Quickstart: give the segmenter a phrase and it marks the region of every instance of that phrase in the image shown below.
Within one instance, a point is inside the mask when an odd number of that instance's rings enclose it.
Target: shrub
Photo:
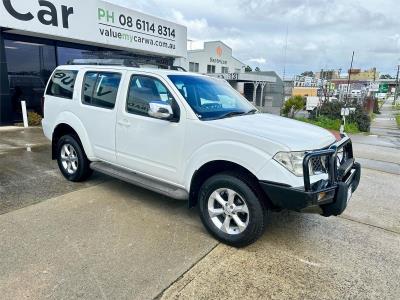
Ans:
[[[353,123],[357,124],[358,129],[363,132],[369,132],[371,123],[371,119],[369,115],[365,112],[362,106],[356,100],[347,106],[356,108],[355,112],[350,114],[350,116],[346,117],[346,123]],[[324,116],[330,119],[337,120],[335,119],[342,120],[341,111],[345,103],[338,101],[333,101],[331,102],[324,102],[319,110],[319,115]]]
[[[291,118],[295,118],[294,117],[298,111],[302,110],[305,106],[306,104],[306,100],[301,96],[294,96],[290,98],[284,103],[282,110],[282,114]]]
[[[28,112],[28,122],[29,126],[39,126],[41,125],[42,117],[38,114],[34,112]]]
[[[339,131],[340,129],[341,123],[341,119],[331,119],[324,116],[321,116],[314,119],[300,118],[298,118],[298,120],[312,124],[326,129],[334,130]],[[357,124],[355,123],[346,122],[345,131],[347,133],[358,133],[359,131]]]
[[[380,114],[380,105],[378,100],[376,99],[375,98],[374,103],[373,113],[378,114]]]
[[[371,119],[369,115],[364,111],[361,105],[357,104],[351,104],[353,105],[351,106],[356,108],[355,112],[349,115],[351,116],[347,117],[347,121],[350,123],[356,123],[360,131],[365,132],[369,132],[370,130],[371,123]]]

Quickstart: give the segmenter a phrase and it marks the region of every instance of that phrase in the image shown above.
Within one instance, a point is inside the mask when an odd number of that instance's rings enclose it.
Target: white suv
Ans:
[[[351,195],[357,188],[360,178],[360,165],[354,161],[350,139],[343,135],[340,140],[324,129],[286,118],[260,113],[225,81],[197,74],[167,70],[137,68],[113,65],[70,65],[57,67],[45,90],[43,131],[52,142],[52,154],[64,176],[70,181],[84,181],[95,170],[173,198],[187,200],[189,207],[198,206],[201,219],[206,228],[214,237],[227,244],[239,247],[252,243],[262,234],[270,211],[286,209],[300,211],[316,207],[323,216],[339,215],[343,212]]]

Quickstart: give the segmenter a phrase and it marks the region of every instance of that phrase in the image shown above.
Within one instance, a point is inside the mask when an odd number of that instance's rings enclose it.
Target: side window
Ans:
[[[121,79],[121,74],[117,73],[103,72],[87,72],[84,77],[83,86],[82,101],[84,104],[108,109],[113,109],[115,106],[116,100]]]
[[[127,112],[130,113],[144,116],[148,116],[149,104],[151,102],[163,102],[171,105],[175,105],[175,101],[166,86],[159,80],[155,78],[145,76],[133,75],[130,82],[126,107]]]
[[[73,98],[74,87],[76,78],[79,71],[63,70],[57,70],[54,74],[50,81],[47,89],[46,94],[47,95],[69,99]]]

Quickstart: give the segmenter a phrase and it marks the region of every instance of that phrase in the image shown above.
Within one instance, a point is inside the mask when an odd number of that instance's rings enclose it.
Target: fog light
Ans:
[[[325,198],[326,194],[325,192],[322,192],[318,194],[318,202]]]

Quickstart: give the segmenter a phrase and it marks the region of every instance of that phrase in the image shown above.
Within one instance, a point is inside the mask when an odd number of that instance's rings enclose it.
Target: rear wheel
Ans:
[[[210,178],[202,185],[199,195],[199,211],[202,222],[208,231],[217,239],[226,244],[237,247],[241,247],[246,246],[254,242],[261,236],[264,231],[266,214],[265,209],[260,201],[255,189],[246,179],[227,173],[221,173]]]
[[[58,140],[57,147],[57,161],[61,172],[66,179],[70,181],[76,182],[80,182],[86,180],[93,172],[90,168],[90,162],[87,157],[80,143],[78,138],[73,135],[65,135]]]

